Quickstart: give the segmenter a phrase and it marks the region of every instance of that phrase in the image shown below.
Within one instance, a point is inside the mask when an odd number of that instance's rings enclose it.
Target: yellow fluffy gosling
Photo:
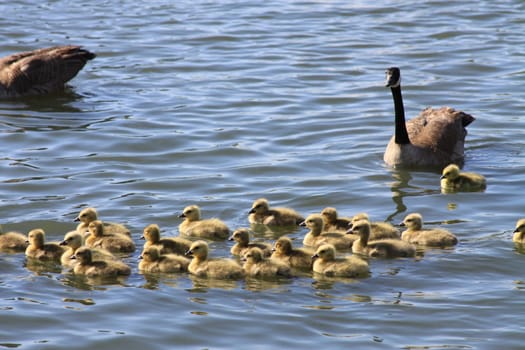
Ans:
[[[84,234],[88,231],[88,227],[90,223],[98,219],[98,214],[95,208],[89,207],[81,210],[75,221],[80,222],[77,227],[77,231],[82,234]],[[108,233],[116,233],[125,234],[131,236],[130,230],[124,225],[119,223],[108,222],[102,221],[104,228],[104,232]]]
[[[81,246],[71,258],[77,260],[73,270],[74,274],[81,274],[89,277],[106,276],[110,276],[129,275],[131,272],[131,268],[124,263],[118,260],[103,261],[101,260],[93,260],[91,248]]]
[[[486,179],[481,175],[476,173],[468,172],[461,172],[459,167],[455,164],[451,164],[443,169],[442,174],[440,181],[442,192],[447,193],[451,193],[461,191],[482,191],[486,189]]]
[[[57,243],[45,243],[45,233],[43,229],[38,228],[31,230],[28,234],[28,245],[25,251],[25,255],[30,258],[41,260],[54,261],[59,262],[60,258],[64,251],[64,248]]]
[[[114,253],[130,253],[135,251],[136,247],[132,239],[128,236],[124,234],[114,233],[106,233],[103,223],[99,220],[95,220],[88,225],[89,235],[84,243],[91,248],[102,248]]]
[[[330,207],[325,207],[321,212],[324,222],[324,230],[328,232],[339,231],[346,232],[351,221],[351,218],[343,217],[339,217],[336,208]]]
[[[208,259],[209,249],[206,241],[199,240],[194,242],[186,253],[187,256],[192,257],[192,259],[188,267],[188,271],[192,274],[202,277],[206,277],[228,279],[238,279],[243,277],[244,273],[243,269],[235,260],[223,258]]]
[[[184,255],[191,245],[192,242],[190,240],[180,237],[160,237],[160,227],[156,224],[150,224],[144,228],[143,235],[139,238],[145,240],[143,250],[151,246],[155,246],[160,249],[160,254],[175,254]]]
[[[259,224],[281,226],[294,226],[298,225],[304,220],[303,216],[298,213],[294,210],[290,208],[278,207],[270,207],[268,200],[264,198],[255,200],[249,212],[248,219],[251,224]]]
[[[355,241],[352,246],[352,252],[355,254],[360,254],[375,257],[389,258],[406,257],[411,257],[415,256],[416,248],[413,244],[397,239],[386,239],[369,241],[371,227],[368,220],[355,221],[352,228],[352,232],[360,237],[360,238]]]
[[[514,229],[513,235],[513,239],[512,237],[513,242],[520,243],[525,243],[525,219],[519,219],[516,224],[515,231]]]
[[[307,227],[310,231],[305,236],[302,243],[306,246],[315,248],[323,244],[329,243],[335,246],[337,250],[351,249],[353,243],[358,237],[352,234],[348,234],[337,232],[324,232],[324,224],[322,216],[319,214],[311,214],[299,225]]]
[[[447,230],[439,228],[425,229],[422,227],[423,219],[419,213],[411,213],[405,217],[401,225],[408,228],[402,234],[402,240],[418,245],[422,245],[432,247],[442,247],[453,246],[457,244],[458,240],[456,236]]]
[[[10,231],[12,232],[7,232],[0,235],[0,251],[5,252],[24,252],[28,245],[27,241],[27,237],[22,233]]]
[[[229,238],[230,241],[235,241],[236,243],[231,247],[230,251],[232,255],[238,256],[242,256],[249,248],[256,247],[261,249],[265,257],[270,257],[272,248],[270,244],[263,242],[250,242],[250,230],[246,228],[239,228],[233,232],[233,233]]]
[[[151,246],[144,249],[140,257],[141,260],[138,266],[139,270],[144,272],[155,273],[187,272],[190,261],[189,259],[183,256],[175,254],[161,254],[161,252],[157,246]]]
[[[275,260],[272,260],[263,256],[263,251],[257,247],[252,247],[245,251],[242,257],[244,271],[247,276],[259,278],[291,277],[291,271],[290,267],[283,263]]]
[[[222,221],[216,218],[206,219],[201,219],[201,209],[196,205],[191,205],[184,208],[183,213],[178,216],[185,219],[183,221],[179,226],[179,233],[182,235],[219,240],[227,239],[230,233],[228,226]]]
[[[71,267],[75,265],[77,261],[75,259],[71,259],[71,256],[75,255],[77,249],[84,246],[84,236],[75,230],[69,232],[65,235],[63,240],[59,244],[66,248],[60,259],[62,265],[67,267]],[[112,253],[107,250],[100,248],[92,248],[92,255],[95,260],[115,260],[117,259]]]
[[[366,261],[357,256],[351,255],[350,257],[336,258],[336,250],[334,246],[330,244],[320,245],[311,259],[315,259],[313,265],[313,271],[331,277],[347,277],[351,278],[362,277],[367,277],[369,274],[369,265]]]

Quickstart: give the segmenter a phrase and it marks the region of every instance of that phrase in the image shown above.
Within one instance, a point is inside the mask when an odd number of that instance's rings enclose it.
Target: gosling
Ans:
[[[413,244],[397,239],[386,239],[369,241],[371,226],[368,220],[362,220],[354,222],[352,229],[353,233],[358,235],[360,238],[355,241],[352,246],[352,252],[355,254],[359,254],[374,257],[388,258],[407,257],[413,257],[416,253],[416,248]]]
[[[136,250],[135,244],[129,236],[117,233],[105,233],[103,223],[99,220],[95,220],[89,224],[88,228],[89,232],[89,235],[86,240],[86,246],[92,248],[102,248],[114,253],[130,253]]]
[[[305,246],[317,248],[320,245],[328,243],[334,245],[336,249],[340,250],[351,249],[353,243],[358,237],[352,234],[347,234],[336,232],[324,232],[324,224],[322,216],[318,214],[311,214],[299,225],[306,227],[311,230],[304,236],[303,243]]]
[[[370,236],[370,240],[387,239],[400,239],[400,233],[398,229],[391,224],[386,222],[371,222],[367,213],[358,213],[352,217],[350,225],[348,227],[348,233],[352,233],[352,227],[355,222],[362,220],[366,220],[370,222],[371,230]]]
[[[469,192],[482,191],[486,189],[486,181],[485,177],[479,174],[470,172],[461,172],[459,167],[455,164],[451,164],[443,169],[442,174],[440,181],[441,189],[443,193],[452,193],[460,191],[465,191]]]
[[[440,248],[455,246],[458,242],[457,237],[449,231],[440,228],[426,229],[422,228],[423,218],[419,213],[411,213],[405,217],[403,221],[400,225],[408,228],[402,234],[401,239],[413,244],[431,247],[442,247]]]
[[[77,231],[73,230],[65,234],[63,241],[58,244],[66,248],[60,259],[62,265],[68,267],[72,267],[76,264],[76,260],[70,258],[72,257],[80,247],[84,246],[84,236]],[[95,260],[118,260],[111,252],[101,248],[92,248],[92,255]]]
[[[206,241],[199,240],[192,243],[190,249],[186,252],[186,256],[193,257],[188,267],[188,271],[192,274],[201,277],[206,277],[222,279],[238,279],[244,277],[244,270],[235,260],[223,258],[208,259],[209,249]]]
[[[346,277],[351,278],[366,277],[370,274],[368,262],[355,255],[351,255],[350,257],[340,258],[336,258],[336,248],[330,244],[322,244],[316,251],[312,258],[315,259],[313,265],[313,272],[321,274],[331,277]]]
[[[30,258],[46,261],[52,261],[59,262],[60,258],[64,251],[64,248],[57,243],[45,243],[45,233],[43,229],[38,228],[32,230],[28,233],[28,237],[27,241],[29,244],[25,251],[25,255]]]
[[[139,262],[138,269],[141,271],[151,273],[164,273],[187,272],[190,261],[189,259],[183,256],[174,254],[161,254],[161,250],[157,246],[153,245],[145,249],[140,256],[141,261]]]
[[[290,208],[278,207],[270,207],[268,200],[264,198],[261,198],[254,201],[248,215],[249,224],[262,224],[272,226],[298,226],[304,219],[304,217],[294,210]]]
[[[513,242],[520,243],[525,243],[525,219],[519,219],[516,224],[515,231],[514,229],[513,235],[513,239],[512,237]]]
[[[264,257],[261,249],[257,247],[251,247],[242,255],[243,267],[246,276],[260,278],[264,278],[291,277],[291,268],[284,263]]]
[[[77,227],[77,231],[82,234],[84,234],[88,231],[88,227],[90,223],[98,219],[98,214],[95,208],[91,207],[84,209],[80,211],[79,215],[75,218],[74,222],[80,222]],[[104,228],[104,232],[113,234],[114,233],[118,233],[127,235],[131,237],[131,233],[129,229],[124,225],[119,223],[107,222],[103,221]]]
[[[160,227],[156,224],[150,224],[144,228],[143,235],[139,238],[146,241],[144,244],[143,250],[144,250],[152,246],[155,246],[160,249],[160,254],[173,254],[184,255],[191,245],[191,241],[181,237],[160,237]]]
[[[92,251],[89,247],[82,247],[76,250],[76,253],[70,258],[78,260],[73,269],[73,273],[84,275],[90,277],[130,275],[131,269],[128,265],[118,260],[109,261],[93,260]]]
[[[20,253],[25,251],[28,245],[26,236],[21,233],[12,231],[0,234],[0,252]]]
[[[218,240],[223,240],[228,238],[230,231],[228,227],[224,222],[217,218],[205,219],[201,219],[201,209],[196,205],[190,205],[185,208],[182,214],[179,215],[180,218],[184,218],[183,222],[179,225],[179,233],[188,236]]]
[[[250,242],[250,230],[246,228],[239,228],[233,232],[233,234],[229,237],[229,241],[235,241],[236,243],[231,247],[230,251],[232,255],[237,256],[242,256],[249,248],[256,247],[261,249],[265,257],[270,257],[272,248],[270,244],[263,242]]]
[[[338,231],[342,231],[346,232],[351,222],[351,218],[343,217],[339,217],[336,208],[330,207],[325,207],[321,212],[324,222],[324,230],[328,232]]]
[[[292,240],[284,235],[278,239],[275,243],[272,252],[271,259],[281,262],[293,268],[304,270],[312,270],[312,261],[311,257],[314,252],[303,248],[294,248],[292,244]]]

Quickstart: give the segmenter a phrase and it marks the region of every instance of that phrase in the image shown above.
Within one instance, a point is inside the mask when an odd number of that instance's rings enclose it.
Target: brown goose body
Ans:
[[[58,46],[13,54],[0,59],[0,98],[5,98],[44,94],[62,90],[67,82],[75,77],[84,66],[88,60],[94,59],[96,55],[78,46],[70,45],[65,46]]]

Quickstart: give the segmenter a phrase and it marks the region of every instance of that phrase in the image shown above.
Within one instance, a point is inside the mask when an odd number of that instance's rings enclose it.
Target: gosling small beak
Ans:
[[[187,216],[183,213],[177,216],[180,218],[184,218]]]
[[[77,259],[76,255],[73,255],[69,258],[74,260]]]
[[[234,237],[232,236],[231,236],[227,239],[230,241],[234,241]]]
[[[248,214],[252,214],[255,213],[255,209],[253,208],[249,210],[251,211],[248,212]]]
[[[312,261],[318,258],[320,256],[317,254],[313,254],[315,255],[312,255],[311,259]]]
[[[79,222],[80,221],[80,217],[76,217],[74,220],[74,222]]]
[[[58,244],[62,246],[63,246],[67,245],[67,241],[65,240],[62,241]]]
[[[192,257],[193,255],[193,251],[191,250],[189,250],[185,252],[185,256],[187,256]]]
[[[306,227],[306,221],[301,221],[303,222],[299,223],[299,226]]]
[[[145,240],[145,236],[143,235],[140,237],[138,238],[141,240]]]

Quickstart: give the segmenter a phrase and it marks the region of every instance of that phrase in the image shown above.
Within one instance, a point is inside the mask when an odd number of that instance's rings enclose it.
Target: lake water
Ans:
[[[27,349],[227,349],[240,348],[471,349],[522,349],[524,331],[525,255],[510,242],[516,220],[525,216],[522,193],[524,186],[525,70],[524,1],[518,1],[243,1],[95,1],[21,1],[0,4],[3,43],[0,55],[59,44],[78,44],[98,54],[73,81],[67,93],[0,102],[0,201],[2,230],[27,231],[38,226],[46,229],[48,240],[60,240],[82,207],[95,206],[103,220],[127,223],[140,248],[142,228],[151,223],[160,224],[164,235],[177,235],[178,215],[187,204],[199,204],[205,217],[220,217],[232,228],[247,226],[247,213],[254,199],[265,196],[273,206],[289,206],[306,215],[333,205],[343,216],[367,211],[373,220],[399,223],[407,213],[420,211],[428,225],[441,224],[461,238],[454,250],[428,250],[418,259],[371,260],[371,277],[360,280],[322,279],[307,274],[286,282],[212,281],[181,275],[145,276],[137,272],[139,250],[125,260],[133,269],[132,276],[117,283],[93,283],[73,277],[67,271],[26,265],[24,254],[0,254],[0,347]],[[467,135],[465,169],[486,175],[489,188],[483,193],[440,194],[438,172],[392,170],[383,164],[382,153],[393,131],[393,106],[390,91],[383,87],[385,67],[401,66],[406,112],[410,118],[427,106],[451,105],[477,117]],[[269,234],[259,233],[257,238],[271,242],[282,233],[301,241],[305,229]],[[229,257],[230,241],[212,243],[212,255]]]

